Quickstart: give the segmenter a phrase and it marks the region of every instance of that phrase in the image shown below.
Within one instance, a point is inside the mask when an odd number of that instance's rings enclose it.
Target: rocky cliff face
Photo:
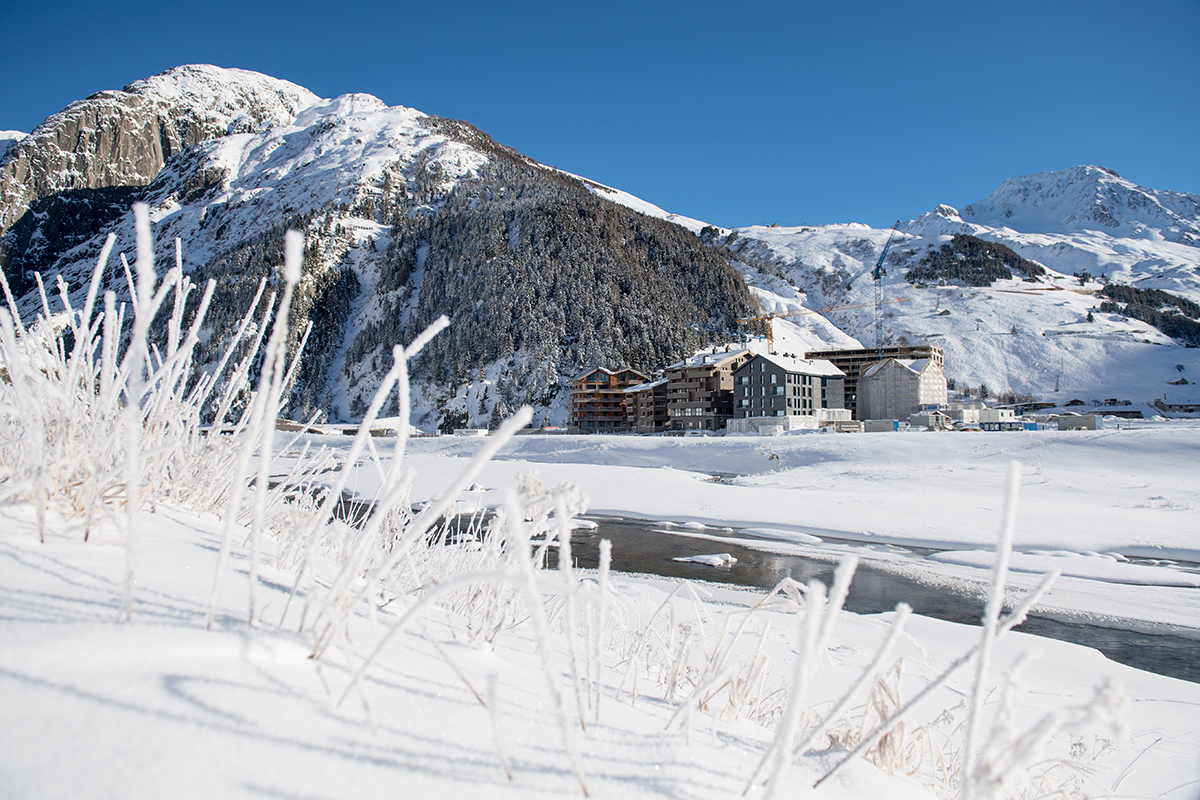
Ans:
[[[289,83],[242,70],[225,70],[205,65],[179,67],[129,85],[119,91],[103,91],[75,103],[44,121],[28,136],[10,146],[0,160],[0,235],[14,225],[35,201],[67,191],[148,185],[171,157],[196,144],[235,133],[254,133],[292,120],[298,111],[319,99],[309,91]]]

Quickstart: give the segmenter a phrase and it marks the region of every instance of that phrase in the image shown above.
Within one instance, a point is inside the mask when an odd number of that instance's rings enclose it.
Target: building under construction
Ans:
[[[821,359],[830,361],[845,374],[844,395],[845,407],[851,411],[854,419],[859,419],[857,412],[857,385],[862,372],[875,363],[889,358],[913,360],[929,359],[935,362],[939,368],[944,369],[944,355],[941,348],[928,344],[914,344],[912,345],[892,345],[875,348],[862,348],[831,350],[808,351],[805,355],[805,359]]]

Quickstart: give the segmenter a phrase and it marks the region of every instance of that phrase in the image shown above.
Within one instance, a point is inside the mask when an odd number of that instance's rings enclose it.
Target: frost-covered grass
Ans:
[[[193,383],[189,361],[202,310],[184,334],[182,299],[168,324],[166,350],[149,345],[149,320],[169,294],[185,299],[190,288],[180,272],[153,275],[143,208],[132,320],[121,327],[110,295],[100,315],[91,307],[45,315],[28,328],[0,313],[6,382],[2,383],[0,583],[3,599],[0,687],[9,723],[0,732],[0,777],[18,796],[339,795],[404,790],[418,796],[527,796],[534,793],[688,797],[777,796],[816,786],[816,797],[1031,797],[1125,792],[1139,749],[1159,770],[1163,790],[1194,777],[1168,746],[1099,744],[1121,728],[1122,695],[1095,667],[1077,668],[1072,690],[1041,680],[1032,698],[1022,694],[1012,632],[1038,591],[1002,615],[1019,480],[1010,479],[988,613],[982,630],[932,629],[902,606],[883,618],[865,619],[840,611],[856,562],[844,560],[832,587],[783,579],[768,596],[611,574],[603,547],[600,569],[585,573],[572,568],[570,531],[587,498],[570,482],[547,487],[527,473],[504,487],[495,514],[458,531],[444,517],[530,417],[524,409],[481,444],[419,512],[412,511],[414,473],[405,426],[381,446],[366,433],[390,392],[397,391],[403,420],[409,408],[408,362],[438,330],[399,348],[358,436],[336,453],[275,439],[274,422],[291,368],[282,351],[290,289],[299,276],[300,242],[290,238],[279,305],[267,301],[250,351]],[[371,517],[358,529],[335,519],[343,490],[365,472],[375,476]],[[1139,684],[1140,699],[1193,688],[1163,679]],[[1087,650],[1059,648],[1052,662],[1059,669]],[[250,393],[248,366],[264,341],[258,381]],[[54,325],[72,330],[75,346],[66,348]],[[1163,716],[1177,737],[1179,709]],[[561,568],[544,568],[551,547]]]

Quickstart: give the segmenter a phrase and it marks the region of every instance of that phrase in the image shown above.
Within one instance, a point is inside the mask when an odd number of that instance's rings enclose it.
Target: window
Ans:
[[[743,395],[744,397],[749,396],[750,392],[750,391],[749,387],[744,387],[743,390]]]
[[[772,385],[777,383],[777,377],[778,377],[776,373],[772,373],[770,377],[770,381]]]
[[[741,408],[745,408],[749,407],[749,403],[750,401],[746,399],[740,399],[739,404]]]
[[[780,409],[775,412],[775,416],[785,416],[785,411],[781,409]]]

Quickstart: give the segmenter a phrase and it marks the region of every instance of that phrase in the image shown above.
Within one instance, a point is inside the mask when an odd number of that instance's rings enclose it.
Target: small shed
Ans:
[[[1103,425],[1103,418],[1097,415],[1086,415],[1064,414],[1059,416],[1058,421],[1058,428],[1060,431],[1067,430],[1095,430],[1102,429]]]

